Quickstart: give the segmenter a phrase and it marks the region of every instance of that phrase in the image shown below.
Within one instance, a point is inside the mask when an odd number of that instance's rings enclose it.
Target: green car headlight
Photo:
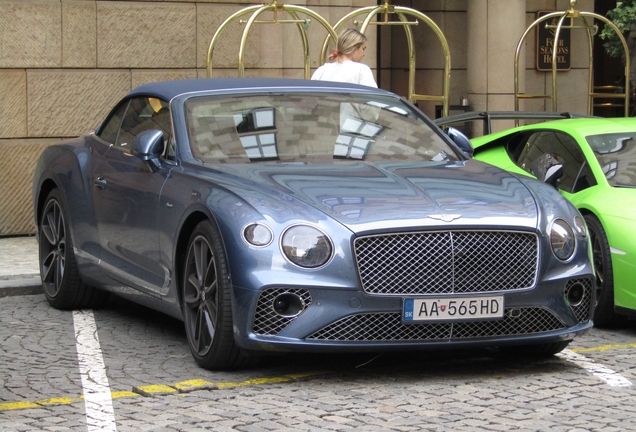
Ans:
[[[281,240],[281,248],[284,255],[290,262],[300,267],[307,268],[316,268],[322,266],[328,262],[332,256],[333,248],[331,240],[326,234],[314,227],[303,225],[296,225],[287,229],[283,234]]]
[[[574,231],[570,225],[563,219],[558,219],[553,222],[550,232],[550,242],[552,251],[557,258],[563,261],[569,260],[574,254],[576,243]]]

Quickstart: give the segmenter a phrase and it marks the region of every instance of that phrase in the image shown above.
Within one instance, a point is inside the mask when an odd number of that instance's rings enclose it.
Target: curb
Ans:
[[[24,295],[34,295],[43,293],[42,283],[40,275],[18,275],[14,276],[0,277],[0,297],[4,297]]]

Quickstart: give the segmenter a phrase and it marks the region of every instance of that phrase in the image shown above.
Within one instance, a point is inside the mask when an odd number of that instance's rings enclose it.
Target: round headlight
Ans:
[[[245,227],[243,234],[246,241],[251,244],[258,247],[262,247],[270,244],[273,238],[273,235],[271,231],[267,226],[258,223],[254,223]]]
[[[574,233],[570,225],[565,221],[561,219],[558,219],[553,222],[550,234],[550,241],[552,250],[555,256],[559,259],[565,261],[571,258],[574,252],[576,243]]]
[[[586,225],[584,220],[581,216],[577,215],[574,218],[574,227],[576,231],[580,236],[584,237],[588,236],[587,235]]]
[[[332,255],[333,247],[330,238],[324,233],[316,228],[304,225],[299,225],[288,228],[283,234],[281,240],[281,246],[283,254],[289,261],[298,266],[306,268],[314,268],[319,267],[327,263]]]

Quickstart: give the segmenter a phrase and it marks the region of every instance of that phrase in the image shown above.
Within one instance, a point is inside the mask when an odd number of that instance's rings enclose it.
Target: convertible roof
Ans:
[[[301,87],[319,89],[346,89],[365,90],[375,92],[386,93],[385,91],[370,87],[347,83],[312,80],[296,79],[268,78],[199,78],[195,79],[179,80],[156,82],[139,86],[131,91],[127,96],[138,95],[152,95],[169,100],[179,95],[186,93],[220,90],[232,91],[245,89],[268,88],[273,89],[278,88]]]

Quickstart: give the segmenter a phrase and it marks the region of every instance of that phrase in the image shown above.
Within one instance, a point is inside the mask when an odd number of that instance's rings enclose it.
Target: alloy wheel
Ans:
[[[215,258],[210,244],[205,236],[201,235],[196,237],[190,246],[186,262],[186,276],[184,284],[185,322],[189,329],[188,335],[191,339],[192,346],[200,356],[205,356],[210,350],[214,340],[218,316],[219,300],[216,265]]]
[[[53,298],[59,294],[61,288],[64,275],[66,260],[66,249],[67,243],[64,217],[59,204],[57,200],[51,199],[44,210],[41,225],[40,256],[41,270],[43,286],[49,296]]]

